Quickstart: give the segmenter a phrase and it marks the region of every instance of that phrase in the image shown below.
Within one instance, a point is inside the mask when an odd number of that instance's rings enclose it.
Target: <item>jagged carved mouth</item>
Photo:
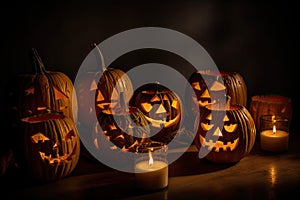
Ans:
[[[212,150],[216,152],[218,152],[222,149],[224,151],[232,151],[237,148],[239,142],[239,138],[235,139],[236,140],[225,142],[227,143],[217,140],[218,141],[214,141],[210,139],[207,141],[204,137],[200,135],[200,139],[201,145],[206,147],[209,149],[207,150]]]
[[[42,160],[49,163],[49,165],[54,166],[63,164],[71,161],[73,156],[76,154],[77,148],[77,141],[75,141],[75,144],[70,152],[71,153],[66,153],[65,155],[61,155],[57,154],[58,155],[54,156],[50,153],[49,155],[46,155],[46,153],[41,151],[39,151],[39,154]],[[32,136],[31,137],[31,141],[34,143],[40,143],[38,142],[44,143],[45,141],[49,141],[50,139],[40,132]],[[74,130],[71,130],[69,133],[64,136],[62,140],[66,142],[69,146],[70,145],[74,143],[71,141],[75,140],[76,136]],[[57,150],[61,145],[59,141],[57,141],[52,148],[53,150]]]
[[[47,161],[49,164],[50,165],[52,166],[64,164],[72,160],[72,156],[75,155],[77,146],[77,142],[76,142],[73,148],[71,153],[63,155],[64,156],[60,156],[58,153],[56,157],[52,157],[52,156],[50,153],[48,156],[44,154],[46,153],[40,151],[39,153],[41,158],[42,158],[43,161]]]

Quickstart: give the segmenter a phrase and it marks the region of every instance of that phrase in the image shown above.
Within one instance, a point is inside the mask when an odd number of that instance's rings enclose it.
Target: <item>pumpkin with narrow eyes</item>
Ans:
[[[202,108],[201,107],[200,116],[196,121],[195,126],[196,129],[195,144],[200,151],[199,154],[203,156],[209,161],[217,163],[234,163],[240,161],[244,157],[249,154],[254,145],[256,134],[256,128],[252,117],[249,112],[244,106],[227,104],[227,106],[220,106],[216,104],[208,105]]]
[[[221,96],[225,95],[225,94],[231,97],[231,104],[238,104],[243,106],[247,106],[247,88],[245,82],[243,78],[239,73],[235,72],[220,72],[220,73],[207,70],[200,70],[193,73],[189,78],[189,83],[193,89],[196,96],[193,97],[190,93],[191,91],[187,89],[186,99],[187,97],[187,103],[191,105],[192,109],[191,114],[193,117],[199,113],[199,108],[200,108],[213,103]]]
[[[43,182],[54,181],[66,177],[72,173],[77,165],[80,154],[80,140],[77,129],[73,120],[70,118],[58,113],[48,113],[27,117],[21,119],[21,123],[20,130],[17,136],[15,150],[18,162],[23,169],[35,179]]]
[[[150,124],[150,139],[154,141],[162,142],[168,144],[176,136],[180,126],[180,122],[182,121],[182,110],[181,101],[178,95],[173,91],[162,85],[158,83],[149,83],[142,86],[135,90],[133,95],[130,100],[129,105],[139,108],[143,113]]]
[[[40,114],[45,113],[49,110],[63,113],[66,116],[76,121],[78,112],[76,92],[75,91],[73,83],[69,77],[65,73],[57,71],[50,71],[46,69],[36,49],[32,47],[32,53],[36,71],[34,73],[24,74],[19,74],[15,77],[10,88],[9,97],[12,110],[15,113],[14,120],[18,121],[21,118],[27,117]]]

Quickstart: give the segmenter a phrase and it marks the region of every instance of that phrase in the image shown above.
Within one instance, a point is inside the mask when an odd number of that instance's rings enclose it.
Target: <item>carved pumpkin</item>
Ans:
[[[99,53],[102,63],[103,68],[103,72],[97,85],[98,86],[96,92],[95,97],[95,101],[96,111],[97,117],[101,113],[110,114],[114,114],[115,107],[119,105],[120,99],[120,93],[122,92],[124,97],[125,103],[128,103],[133,93],[133,87],[130,79],[125,72],[119,69],[115,68],[105,68],[104,59],[100,50],[96,44],[95,46]]]
[[[129,103],[132,106],[139,108],[144,114],[146,118],[151,125],[150,139],[154,141],[162,142],[168,144],[176,135],[180,125],[182,118],[182,114],[181,101],[177,94],[164,86],[158,83],[150,83],[142,86],[135,91]]]
[[[15,77],[14,84],[11,88],[10,94],[11,104],[12,109],[16,112],[16,118],[18,119],[35,115],[47,112],[49,110],[61,112],[66,116],[76,121],[77,119],[77,99],[75,90],[72,82],[70,79],[65,73],[56,71],[47,71],[36,49],[32,49],[35,66],[35,73],[31,74],[20,74]]]
[[[49,113],[29,117],[21,119],[22,123],[21,124],[19,133],[16,145],[18,161],[29,173],[34,178],[41,181],[53,181],[68,176],[75,168],[78,162],[80,153],[80,139],[74,121],[70,118],[64,116],[64,115],[56,113]]]
[[[254,122],[249,112],[244,106],[238,105],[231,105],[227,103],[226,107],[219,106],[217,102],[216,104],[206,106],[201,108],[200,117],[196,122],[197,127],[195,140],[195,144],[200,151],[199,155],[201,154],[209,161],[217,163],[232,163],[237,162],[250,153],[255,141],[256,134],[256,130]]]
[[[100,127],[102,128],[103,133],[105,137],[101,136],[99,131],[96,131],[94,137],[94,142],[93,142],[97,149],[100,149],[102,144],[104,144],[103,139],[106,138],[106,140],[110,142],[105,148],[112,150],[119,150],[124,151],[135,152],[138,145],[142,142],[148,140],[150,130],[148,125],[149,123],[143,114],[139,109],[134,107],[130,107],[126,113],[125,109],[124,112],[120,112],[114,115],[106,114],[100,114],[98,118]]]
[[[247,106],[247,90],[245,82],[243,78],[239,73],[235,72],[221,72],[219,73],[211,71],[196,71],[189,77],[189,82],[193,89],[195,93],[196,97],[191,99],[192,94],[186,94],[187,100],[192,106],[192,116],[194,116],[199,112],[199,108],[203,107],[214,102],[221,95],[225,94],[231,97],[231,104],[238,104],[243,106]],[[189,90],[186,91],[189,92]]]
[[[254,120],[257,130],[260,130],[260,117],[264,115],[280,115],[287,118],[289,122],[289,126],[290,125],[292,118],[292,103],[290,98],[284,96],[276,95],[256,95],[251,97],[251,99],[249,109],[251,115]],[[259,140],[258,134],[257,136],[256,140]]]

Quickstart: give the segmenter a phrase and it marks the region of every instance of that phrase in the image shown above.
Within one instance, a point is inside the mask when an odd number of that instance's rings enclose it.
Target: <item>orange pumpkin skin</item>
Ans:
[[[12,110],[16,113],[15,117],[19,119],[47,112],[49,110],[61,112],[66,116],[76,121],[77,119],[77,110],[78,108],[77,103],[77,99],[75,89],[71,80],[65,73],[56,71],[47,71],[43,63],[36,50],[33,48],[33,56],[35,63],[35,67],[36,71],[31,74],[20,74],[14,77],[15,81],[11,87],[9,99],[12,100],[11,104]]]
[[[256,130],[254,122],[250,114],[247,109],[243,106],[239,105],[231,105],[225,109],[212,109],[212,105],[201,108],[200,117],[196,123],[200,123],[194,127],[198,127],[195,138],[195,144],[198,149],[204,148],[205,152],[210,152],[204,158],[210,161],[217,163],[234,163],[240,161],[244,157],[249,154],[254,145],[256,134]]]
[[[109,141],[105,147],[106,149],[126,151],[127,152],[136,152],[136,149],[139,144],[148,140],[150,129],[148,125],[149,123],[143,114],[139,109],[134,107],[130,107],[127,112],[120,112],[114,115],[106,114],[102,113],[98,116],[99,124],[102,130],[103,135],[98,135],[102,133],[100,132],[94,133],[93,143],[98,150],[105,151],[102,149],[105,143],[103,140]]]
[[[251,97],[251,99],[249,107],[249,111],[251,114],[254,120],[256,127],[259,132],[260,128],[260,117],[263,115],[279,115],[285,117],[290,120],[289,121],[289,125],[291,124],[292,116],[292,103],[290,98],[284,96],[276,95],[256,95]],[[259,137],[257,137],[257,140],[259,140]]]
[[[212,103],[221,96],[225,94],[231,97],[231,104],[238,104],[243,106],[247,106],[247,89],[246,84],[243,78],[239,73],[235,72],[222,72],[216,73],[218,72],[209,71],[203,70],[205,71],[197,71],[192,74],[189,78],[189,82],[196,96],[195,100],[190,98],[193,95],[189,94],[186,94],[187,101],[192,107],[192,111],[191,115],[194,116],[198,114],[200,108]],[[187,90],[188,93],[191,91]]]
[[[80,154],[80,139],[74,121],[70,118],[63,116],[65,115],[54,113],[48,113],[50,114],[45,114],[23,118],[21,124],[19,133],[16,139],[16,151],[17,159],[23,169],[33,178],[39,181],[46,182],[58,180],[71,174],[77,165]]]
[[[158,83],[150,83],[142,86],[135,90],[133,95],[130,100],[129,105],[139,108],[143,113],[150,124],[150,139],[154,141],[162,142],[168,144],[176,136],[179,129],[183,111],[181,107],[181,101],[178,95],[164,86]]]

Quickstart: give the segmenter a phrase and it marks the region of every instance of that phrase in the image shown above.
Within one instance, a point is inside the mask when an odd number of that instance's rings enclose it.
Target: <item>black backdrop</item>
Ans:
[[[2,71],[1,86],[1,115],[5,125],[6,105],[3,99],[8,80],[17,73],[30,73],[33,69],[29,52],[33,46],[38,50],[48,70],[58,70],[64,72],[74,81],[78,69],[85,58],[91,50],[90,44],[94,42],[98,44],[113,35],[132,28],[151,26],[170,28],[181,32],[193,38],[206,49],[220,70],[225,71],[237,71],[244,77],[248,90],[248,98],[257,94],[275,94],[287,96],[292,99],[294,113],[292,126],[297,122],[298,96],[296,71],[298,67],[296,61],[297,38],[294,5],[289,1],[223,1],[153,1],[55,1],[10,1],[1,6],[1,67]],[[139,51],[141,52],[133,52],[123,56],[111,64],[124,70],[136,65],[154,61],[181,68],[183,72],[188,63],[173,55],[163,52]]]

